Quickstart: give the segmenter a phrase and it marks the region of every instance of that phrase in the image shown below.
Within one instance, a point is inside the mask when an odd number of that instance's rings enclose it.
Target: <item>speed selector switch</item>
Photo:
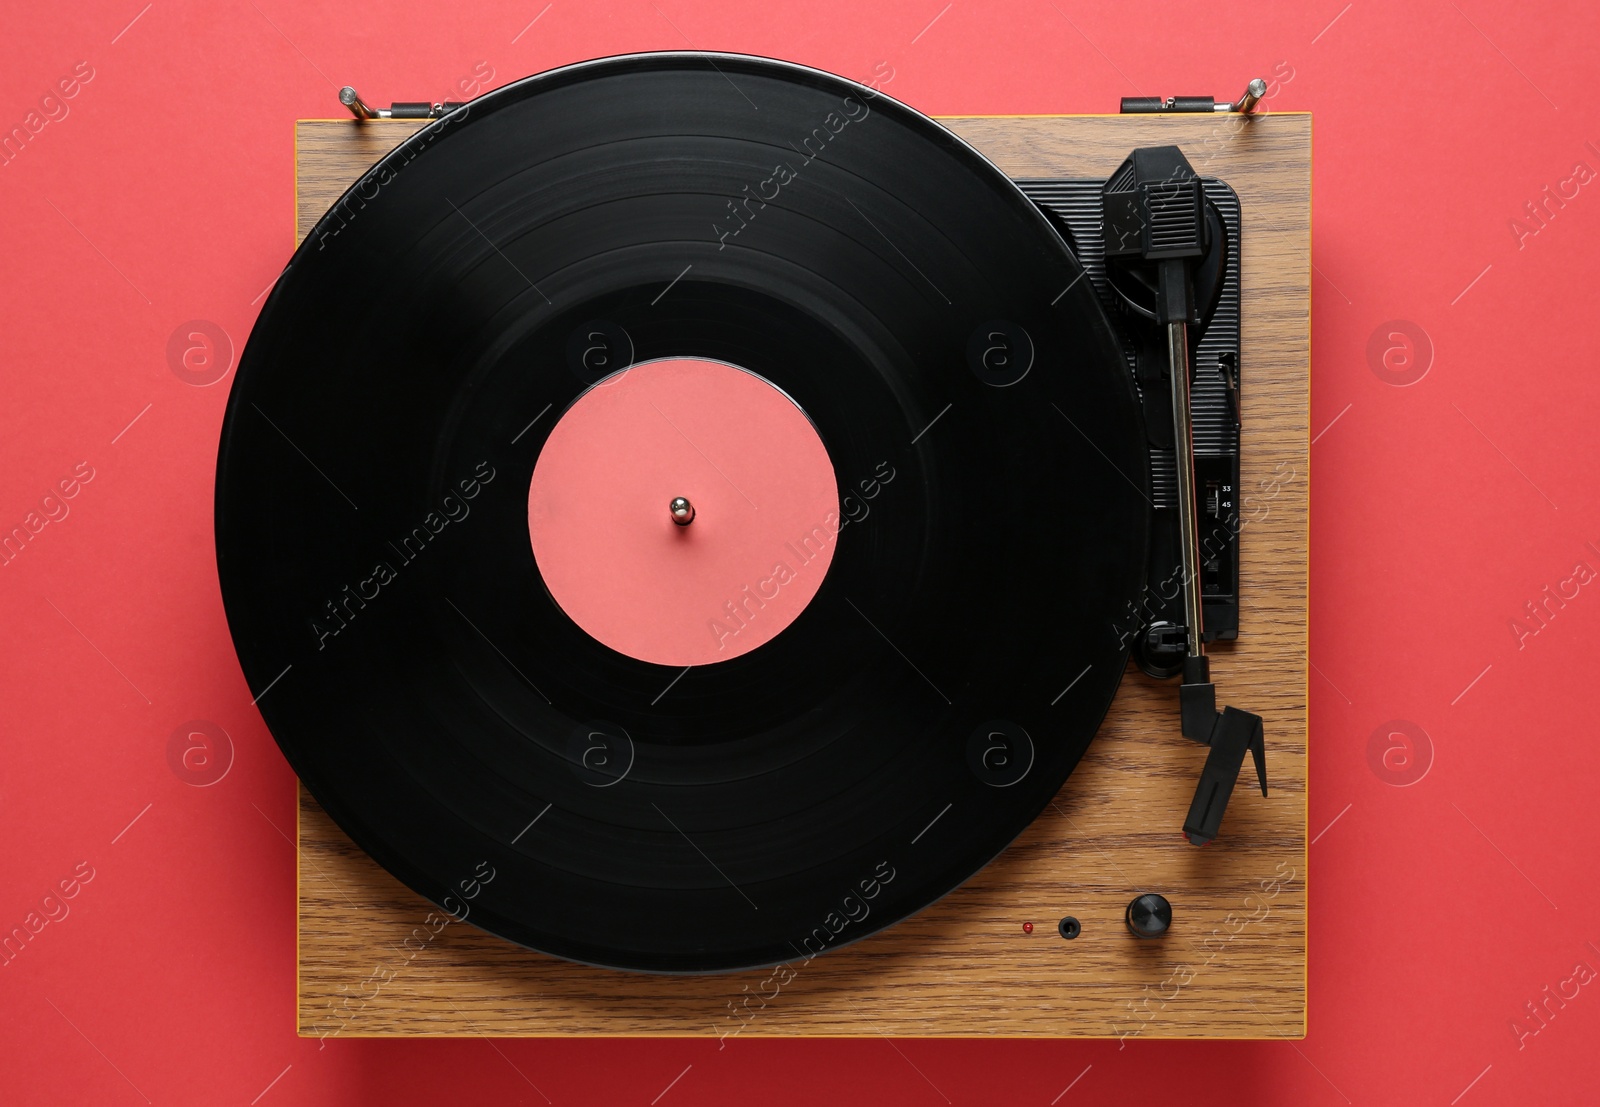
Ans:
[[[1169,901],[1161,894],[1147,893],[1139,896],[1130,903],[1125,914],[1125,921],[1129,930],[1135,937],[1148,939],[1162,937],[1172,925],[1172,910]]]

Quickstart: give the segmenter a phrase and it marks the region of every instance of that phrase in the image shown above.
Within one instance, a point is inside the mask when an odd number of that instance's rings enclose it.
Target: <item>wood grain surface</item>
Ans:
[[[1307,574],[1311,120],[1303,114],[1273,114],[1247,120],[1232,116],[973,117],[942,120],[1012,176],[1107,176],[1135,145],[1180,144],[1201,174],[1227,179],[1243,201],[1243,339],[1242,614],[1239,640],[1212,651],[1220,699],[1265,716],[1271,795],[1265,800],[1242,780],[1216,843],[1195,849],[1179,833],[1206,750],[1178,735],[1175,684],[1150,681],[1131,667],[1102,731],[1056,800],[1008,850],[964,886],[914,917],[854,945],[779,969],[700,977],[655,977],[582,967],[522,949],[445,916],[382,871],[341,833],[301,787],[299,804],[298,1015],[302,1035],[511,1035],[1179,1037],[1303,1037],[1306,1024]],[[416,130],[419,123],[330,121],[297,124],[297,239],[379,155]],[[1128,900],[1143,891],[1163,892],[1173,903],[1174,927],[1162,941],[1136,941],[1121,922]],[[1064,942],[1055,924],[1068,913],[1082,921],[1082,936]]]

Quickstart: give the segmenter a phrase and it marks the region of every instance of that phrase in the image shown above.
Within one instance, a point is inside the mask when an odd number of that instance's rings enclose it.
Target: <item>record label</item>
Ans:
[[[679,667],[731,660],[771,640],[791,624],[816,594],[831,564],[840,529],[840,503],[833,465],[813,424],[784,392],[751,372],[723,362],[684,358],[644,362],[601,380],[567,408],[540,453],[529,487],[529,533],[540,574],[555,601],[572,620],[601,643],[636,660]]]

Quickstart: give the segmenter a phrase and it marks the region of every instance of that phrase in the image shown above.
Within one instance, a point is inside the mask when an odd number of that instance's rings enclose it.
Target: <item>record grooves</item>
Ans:
[[[307,238],[270,298],[242,359],[223,431],[217,493],[218,561],[230,625],[259,708],[304,783],[357,844],[419,893],[492,932],[559,957],[638,971],[703,972],[770,963],[860,938],[938,899],[991,859],[1047,804],[1083,753],[1121,680],[1127,652],[1111,628],[1142,587],[1148,511],[1140,409],[1104,312],[1060,236],[1005,176],[938,125],[863,86],[799,67],[743,57],[661,54],[589,62],[513,84],[428,127],[386,158]],[[693,357],[740,366],[784,391],[815,425],[838,477],[841,512],[831,563],[815,596],[787,629],[742,657],[680,670],[625,657],[582,632],[544,588],[529,540],[528,492],[535,462],[562,413],[618,364]],[[600,333],[608,362],[583,357]]]

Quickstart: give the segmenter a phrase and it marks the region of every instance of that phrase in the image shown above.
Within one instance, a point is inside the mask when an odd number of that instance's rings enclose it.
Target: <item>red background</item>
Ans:
[[[1593,99],[1600,14],[1583,0],[1257,5],[1055,0],[790,4],[559,0],[518,5],[239,3],[101,0],[0,8],[0,126],[18,124],[79,61],[95,75],[0,173],[2,344],[0,522],[9,531],[81,460],[96,476],[0,575],[0,734],[0,929],[20,924],[80,861],[96,875],[0,974],[0,1100],[11,1104],[524,1102],[589,1103],[1055,1102],[1068,1106],[1138,1094],[1199,1103],[1595,1103],[1600,979],[1519,1043],[1510,1021],[1583,962],[1600,969],[1593,706],[1600,583],[1584,586],[1519,645],[1509,621],[1600,553],[1595,315],[1600,184],[1575,184],[1575,163],[1600,169],[1600,108]],[[336,115],[335,85],[352,81],[372,102],[440,96],[483,63],[500,83],[578,58],[689,45],[776,55],[862,78],[887,61],[891,94],[929,113],[1108,112],[1122,94],[1234,93],[1250,75],[1292,70],[1270,107],[1315,111],[1314,449],[1310,1037],[1257,1043],[829,1041],[645,1041],[300,1041],[293,1032],[293,779],[251,704],[228,639],[213,566],[210,487],[226,387],[185,384],[168,366],[168,337],[189,319],[214,320],[239,347],[291,246],[293,119]],[[222,782],[195,788],[168,766],[168,736],[194,718],[230,734],[235,758]],[[1398,318],[1430,335],[1433,363],[1420,382],[1399,388],[1374,373],[1367,344]],[[1398,788],[1368,757],[1370,735],[1401,718],[1430,736],[1432,764],[1420,783]],[[1565,205],[1520,244],[1510,220],[1568,177]]]

